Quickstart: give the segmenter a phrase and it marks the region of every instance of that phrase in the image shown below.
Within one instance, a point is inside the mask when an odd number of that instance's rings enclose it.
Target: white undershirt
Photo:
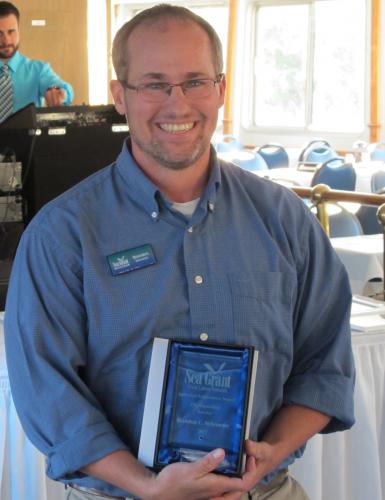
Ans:
[[[183,214],[183,215],[187,217],[191,217],[195,210],[200,198],[199,198],[186,202],[181,203],[173,202],[172,205],[173,209]]]

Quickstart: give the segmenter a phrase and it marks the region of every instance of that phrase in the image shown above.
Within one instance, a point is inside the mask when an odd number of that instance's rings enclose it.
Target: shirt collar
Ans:
[[[124,144],[121,152],[117,160],[117,167],[120,174],[129,189],[130,197],[147,212],[152,219],[157,219],[161,208],[161,204],[168,205],[158,188],[143,172],[134,159],[131,153],[130,138],[128,138]],[[221,181],[221,173],[217,157],[214,148],[211,146],[210,155],[210,177],[205,191],[201,198],[200,206],[213,212],[214,208],[217,189]]]
[[[17,51],[12,57],[12,58],[5,62],[4,61],[0,61],[0,68],[4,67],[2,66],[6,64],[7,64],[10,69],[14,72],[16,71],[18,66],[20,62],[22,57],[20,53]]]

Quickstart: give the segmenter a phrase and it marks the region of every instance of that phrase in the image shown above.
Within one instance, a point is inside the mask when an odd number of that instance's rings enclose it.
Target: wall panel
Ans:
[[[55,71],[65,80],[73,84],[75,95],[74,104],[88,103],[88,77],[87,54],[87,0],[17,0],[16,4],[21,14],[21,20],[20,24],[21,34],[20,52],[31,58],[39,59],[49,62]],[[45,26],[32,26],[32,20],[45,20]]]

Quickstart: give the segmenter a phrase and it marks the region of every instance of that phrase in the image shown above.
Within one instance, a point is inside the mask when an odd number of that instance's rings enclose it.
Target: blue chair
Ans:
[[[361,205],[356,214],[357,217],[362,227],[364,234],[378,234],[383,232],[382,226],[379,222],[377,218],[377,207],[370,206],[366,205]]]
[[[329,237],[338,237],[357,236],[363,234],[363,229],[357,216],[348,210],[342,205],[337,202],[328,202],[326,205],[326,209],[328,214],[329,226]],[[310,209],[313,214],[317,216],[316,206],[312,205]]]
[[[266,162],[262,156],[250,150],[243,150],[241,151],[235,151],[231,157],[231,161],[242,168],[246,170],[253,171],[264,170],[268,170],[268,166]]]
[[[256,152],[260,154],[264,159],[270,169],[275,168],[289,167],[289,157],[286,151],[282,145],[273,143],[268,143],[256,149]]]
[[[314,186],[318,184],[325,184],[329,186],[333,189],[341,190],[354,191],[356,182],[356,173],[352,164],[345,164],[343,158],[332,158],[324,163],[314,174],[311,182],[311,186]]]
[[[371,161],[380,161],[385,162],[385,142],[383,141],[382,141],[377,143],[373,143],[368,146],[368,153],[369,151]]]
[[[372,174],[371,181],[371,191],[374,193],[378,193],[385,188],[385,170],[378,170]]]
[[[363,229],[359,220],[357,216],[350,212],[340,205],[336,204],[340,210],[336,213],[329,216],[330,238],[334,237],[357,236],[363,234]]]
[[[228,134],[222,136],[220,141],[214,143],[215,150],[219,153],[225,153],[229,152],[242,150],[243,148],[242,144],[233,136]]]
[[[359,209],[356,214],[360,222],[363,229],[364,234],[378,234],[383,232],[383,229],[377,218],[377,207],[370,206],[366,205],[362,205]],[[371,180],[371,184],[372,192],[379,194],[385,194],[385,171],[376,171],[372,176]]]
[[[299,162],[316,163],[325,163],[327,160],[338,157],[337,153],[334,151],[328,142],[322,139],[317,139],[309,142],[306,147],[302,151],[298,159]]]

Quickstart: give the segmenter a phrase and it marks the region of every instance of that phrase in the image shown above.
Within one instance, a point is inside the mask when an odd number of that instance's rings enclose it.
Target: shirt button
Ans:
[[[208,334],[204,332],[200,334],[200,340],[203,341],[207,341],[208,339]]]
[[[192,226],[188,228],[188,232],[191,233],[193,233],[193,226]]]
[[[154,219],[156,219],[158,217],[158,213],[155,211],[151,213],[151,217]]]
[[[203,277],[199,275],[195,276],[194,280],[197,285],[199,285],[203,283]]]

